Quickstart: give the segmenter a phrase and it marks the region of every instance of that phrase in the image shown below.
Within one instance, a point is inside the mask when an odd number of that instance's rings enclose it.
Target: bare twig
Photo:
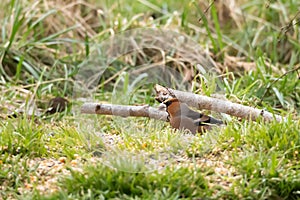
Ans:
[[[92,103],[86,103],[82,105],[81,109],[81,113],[88,114],[93,114],[112,115],[124,117],[132,116],[139,117],[146,117],[164,121],[167,121],[168,114],[165,110],[161,110],[157,108],[151,107],[149,105],[139,106],[119,105],[106,104]]]
[[[189,105],[198,109],[203,109],[210,110],[222,113],[225,113],[234,116],[246,119],[256,120],[259,117],[261,117],[267,121],[270,121],[275,119],[280,122],[284,120],[284,117],[277,115],[271,113],[263,110],[242,105],[228,101],[210,97],[195,94],[187,92],[180,91],[169,88],[164,87],[160,85],[156,85],[155,88],[157,94],[156,99],[161,102],[168,98],[172,97],[176,97],[181,101]]]
[[[190,106],[200,109],[212,110],[217,112],[224,113],[234,116],[246,119],[255,120],[259,117],[261,117],[267,121],[278,120],[276,121],[280,122],[286,119],[281,116],[270,113],[270,112],[255,108],[234,103],[228,101],[210,97],[195,94],[187,92],[180,91],[169,88],[167,88],[157,84],[155,88],[157,94],[155,99],[161,102],[169,98],[175,97],[184,102]],[[135,117],[146,117],[164,121],[168,121],[168,113],[164,110],[152,107],[148,105],[141,106],[119,105],[106,104],[92,103],[85,103],[81,108],[81,113],[88,114],[93,114],[112,115],[124,117],[134,116]]]

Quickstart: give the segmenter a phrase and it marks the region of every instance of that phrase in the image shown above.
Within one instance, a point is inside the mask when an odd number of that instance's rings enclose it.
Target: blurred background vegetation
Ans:
[[[2,85],[22,85],[29,89],[34,88],[38,80],[41,84],[36,93],[39,100],[42,96],[53,95],[70,96],[72,92],[72,84],[82,62],[88,59],[94,44],[100,44],[106,39],[123,31],[137,28],[154,27],[168,29],[187,35],[192,38],[210,54],[222,75],[222,89],[227,91],[227,97],[234,96],[241,100],[246,99],[261,104],[260,98],[269,103],[271,107],[293,110],[299,107],[299,92],[297,67],[299,67],[299,13],[297,1],[252,1],[184,1],[180,2],[168,1],[148,1],[140,0],[132,2],[124,1],[72,1],[3,1],[1,17],[1,63],[0,68]],[[108,69],[103,77],[111,77],[130,64],[134,65],[149,64],[149,59],[145,59],[135,63],[130,63],[125,59]],[[154,57],[159,53],[151,51],[147,56],[152,58],[152,63],[156,61]],[[292,69],[292,73],[279,77]],[[197,76],[198,71],[192,73],[193,78]],[[107,85],[115,83],[112,79]],[[175,54],[174,60],[178,59]]]
[[[0,130],[0,198],[41,199],[45,191],[50,193],[50,199],[110,198],[131,199],[139,197],[143,199],[172,199],[211,196],[215,199],[299,199],[299,164],[300,138],[299,133],[300,83],[300,0],[294,0],[217,0],[213,1],[195,0],[176,1],[172,0],[118,0],[114,1],[102,0],[65,0],[2,0],[0,7],[1,34],[0,41],[0,115],[1,119]],[[99,81],[98,89],[94,94],[97,101],[112,101],[113,95],[118,103],[143,104],[154,104],[152,82],[143,83],[143,76],[135,76],[130,73],[139,66],[155,66],[166,60],[164,64],[174,71],[189,84],[189,91],[211,95],[216,92],[223,95],[230,101],[265,109],[288,117],[287,121],[281,124],[274,122],[268,124],[261,122],[257,123],[234,119],[228,123],[226,128],[206,135],[193,138],[191,145],[180,154],[190,163],[186,165],[176,163],[172,167],[152,173],[126,173],[95,163],[95,149],[103,149],[103,143],[87,130],[82,130],[69,112],[54,119],[8,119],[7,116],[25,104],[34,100],[40,109],[45,109],[50,98],[61,95],[74,103],[73,94],[78,73],[94,61],[96,46],[123,32],[138,28],[158,28],[181,34],[193,39],[193,45],[186,49],[185,55],[197,57],[193,50],[201,47],[208,62],[213,64],[216,73],[206,75],[189,61],[174,52],[158,49],[144,49],[121,56],[109,64]],[[150,121],[133,119],[114,122],[110,117],[101,116],[93,128],[108,135],[122,150],[147,151],[151,152],[162,147],[173,147],[168,151],[175,154],[180,147],[183,138],[188,136],[173,132],[163,125]],[[54,163],[59,159],[59,163],[69,164],[65,168],[69,170],[67,178],[61,169],[41,179],[40,167],[45,161]],[[122,101],[123,94],[129,94],[130,100]],[[80,169],[73,170],[73,160]],[[47,180],[56,178],[49,187]],[[58,173],[61,181],[56,185]],[[140,168],[139,164],[130,167]],[[208,165],[207,159],[214,164]],[[45,188],[38,188],[39,184]],[[176,84],[171,87],[180,87]]]

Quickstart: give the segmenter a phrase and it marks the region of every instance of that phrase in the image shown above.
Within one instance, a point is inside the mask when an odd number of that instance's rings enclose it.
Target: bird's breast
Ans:
[[[179,116],[175,117],[171,117],[170,119],[170,123],[173,128],[181,130],[186,129],[192,132],[192,133],[196,133],[198,128],[196,124],[195,126],[194,120],[193,120],[190,118],[188,118],[184,116]]]

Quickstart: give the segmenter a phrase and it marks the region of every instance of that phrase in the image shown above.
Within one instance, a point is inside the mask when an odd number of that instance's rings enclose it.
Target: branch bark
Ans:
[[[149,105],[139,106],[119,105],[108,104],[90,103],[84,103],[81,108],[81,113],[88,114],[93,114],[112,115],[124,117],[134,116],[137,117],[146,117],[164,121],[168,121],[167,116],[168,118],[168,114],[165,110],[161,110],[157,108],[151,107]]]
[[[210,110],[222,113],[225,113],[229,115],[238,117],[246,119],[255,120],[259,117],[261,117],[267,121],[276,120],[280,122],[286,119],[281,116],[271,113],[267,111],[235,103],[215,98],[199,95],[187,92],[180,91],[169,88],[167,88],[157,84],[155,88],[157,94],[156,99],[161,102],[171,97],[176,98],[192,107],[199,109],[203,109]]]
[[[176,98],[190,106],[201,110],[202,109],[210,110],[238,117],[245,119],[251,120],[255,120],[260,117],[267,121],[275,120],[280,122],[286,119],[279,115],[274,114],[264,110],[250,107],[228,101],[210,97],[195,94],[187,92],[180,91],[169,88],[167,88],[157,84],[155,87],[156,93],[156,100],[162,102],[169,98]],[[109,104],[89,103],[84,103],[81,108],[81,113],[88,114],[93,114],[112,115],[124,117],[134,116],[135,117],[145,117],[152,118],[157,120],[168,121],[168,113],[164,110],[152,107],[148,105],[140,106],[118,105]]]

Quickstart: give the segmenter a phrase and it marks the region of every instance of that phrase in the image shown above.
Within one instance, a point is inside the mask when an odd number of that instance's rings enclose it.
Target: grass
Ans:
[[[208,3],[187,0],[179,3],[173,0],[163,1],[109,1],[91,0],[84,2],[72,1],[64,2],[16,0],[3,2],[0,6],[4,12],[0,13],[1,26],[0,49],[0,118],[0,199],[216,199],[300,199],[299,153],[300,149],[299,118],[300,99],[299,72],[299,2],[295,0],[285,1],[237,1]],[[285,122],[248,121],[218,114],[213,114],[228,121],[226,127],[217,127],[207,133],[195,135],[174,130],[166,123],[148,119],[84,115],[78,113],[82,101],[78,97],[90,98],[94,101],[123,104],[147,104],[158,106],[154,99],[153,85],[157,83],[208,95],[218,93],[233,102],[264,109],[288,117]],[[64,96],[71,102],[74,109],[48,116],[31,116],[26,108],[42,112],[47,108],[48,100],[56,96]],[[116,41],[112,52],[108,45],[110,36],[120,37],[122,33],[126,36]],[[133,36],[138,51],[127,51],[131,40]],[[150,32],[151,27],[164,28],[167,32]],[[209,52],[212,58],[209,63],[202,52]],[[151,48],[141,48],[150,38]],[[100,48],[102,44],[106,51],[99,53]],[[15,118],[7,117],[14,112]],[[210,73],[212,68],[218,73]],[[196,51],[201,47],[201,53]],[[195,65],[195,60],[201,64]]]

